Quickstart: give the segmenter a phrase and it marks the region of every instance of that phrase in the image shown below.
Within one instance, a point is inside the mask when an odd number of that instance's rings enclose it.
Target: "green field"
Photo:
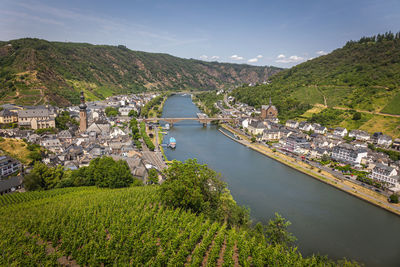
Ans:
[[[396,114],[400,115],[400,91],[398,94],[394,96],[390,102],[380,111],[383,113],[392,114]]]
[[[295,250],[285,250],[280,246],[267,245],[265,239],[254,235],[243,229],[227,228],[225,224],[213,222],[200,215],[178,209],[165,208],[160,202],[158,186],[147,186],[118,189],[100,189],[93,187],[86,187],[59,189],[41,192],[17,193],[0,197],[0,266],[35,266],[72,265],[101,266],[105,265],[126,266],[205,266],[231,266],[235,265],[248,266],[337,266],[316,256],[304,258]]]

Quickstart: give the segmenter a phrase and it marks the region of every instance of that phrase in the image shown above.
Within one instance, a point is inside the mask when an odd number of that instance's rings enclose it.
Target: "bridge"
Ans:
[[[223,117],[214,117],[212,118],[199,116],[195,118],[146,118],[140,119],[137,121],[152,122],[156,122],[163,121],[170,124],[171,128],[175,122],[176,123],[180,121],[197,121],[201,123],[205,126],[209,123],[213,121],[231,122],[236,120],[235,118]]]

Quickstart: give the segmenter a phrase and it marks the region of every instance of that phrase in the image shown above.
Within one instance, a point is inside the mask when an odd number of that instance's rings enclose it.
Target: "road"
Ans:
[[[304,162],[301,157],[292,155],[287,152],[280,150],[273,152],[267,145],[260,143],[250,143],[246,134],[238,130],[227,125],[226,126],[243,138],[240,141],[231,137],[230,138],[269,157],[277,160],[282,163],[314,177],[329,184],[378,206],[385,208],[399,215],[400,215],[400,205],[395,205],[387,202],[387,195],[380,194],[362,185],[362,183],[358,181],[354,181],[347,178],[342,174],[331,169],[314,162]],[[321,172],[317,171],[321,168]],[[325,173],[331,174],[329,176]]]

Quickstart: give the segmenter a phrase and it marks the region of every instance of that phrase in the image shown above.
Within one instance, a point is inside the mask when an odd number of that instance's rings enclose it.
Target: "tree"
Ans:
[[[251,136],[251,141],[252,143],[256,142],[256,138],[253,136],[252,138]]]
[[[45,164],[40,162],[35,162],[34,166],[29,174],[25,175],[24,180],[24,184],[25,188],[29,191],[36,190],[46,190],[55,188],[58,184],[64,177],[64,171],[62,166],[53,167],[49,167]]]
[[[128,114],[129,117],[133,118],[137,118],[138,116],[138,115],[137,111],[133,110],[130,110]]]
[[[355,120],[360,120],[362,116],[360,112],[355,112],[352,119]]]
[[[119,113],[117,109],[113,107],[106,107],[105,112],[107,117],[116,117]]]
[[[199,164],[196,159],[189,159],[185,162],[173,161],[169,168],[162,171],[166,178],[165,182],[161,186],[160,191],[161,199],[167,205],[176,208],[182,208],[197,213],[202,213],[214,220],[224,221],[230,225],[237,224],[243,224],[248,222],[248,211],[238,206],[226,188],[226,184],[220,179],[220,174],[204,165]]]
[[[323,154],[321,158],[321,161],[324,162],[329,162],[330,160],[330,156],[327,154]]]
[[[157,170],[156,170],[152,168],[153,169],[150,169],[149,173],[148,180],[150,184],[158,184],[158,174]]]
[[[397,194],[393,194],[389,197],[389,201],[392,203],[399,203],[399,198]]]
[[[95,185],[99,187],[118,188],[130,186],[134,182],[134,178],[131,173],[128,164],[122,160],[114,161],[114,159],[110,157],[104,157],[100,158],[97,158],[91,161],[88,168],[88,178],[94,181]]]
[[[63,111],[55,118],[55,122],[56,128],[57,128],[61,130],[65,130],[69,129],[72,124],[78,125],[78,123],[75,119],[71,118],[70,113],[67,111]]]
[[[286,229],[292,224],[290,222],[285,219],[280,215],[277,213],[275,213],[275,219],[269,221],[268,225],[266,227],[266,232],[265,230],[266,237],[268,242],[273,245],[277,245],[279,244],[286,247],[291,247],[297,239]]]

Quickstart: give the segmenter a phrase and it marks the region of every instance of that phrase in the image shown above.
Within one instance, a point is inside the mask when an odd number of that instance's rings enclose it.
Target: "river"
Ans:
[[[323,183],[239,144],[220,133],[215,126],[202,127],[200,123],[193,121],[177,122],[165,137],[164,142],[168,141],[170,136],[176,137],[177,145],[176,150],[166,149],[166,155],[169,160],[175,159],[183,161],[189,158],[197,158],[200,163],[204,163],[221,174],[236,201],[240,204],[250,208],[252,221],[260,221],[265,224],[273,217],[276,211],[292,223],[289,229],[297,238],[297,244],[303,255],[319,254],[328,256],[333,259],[339,259],[344,257],[358,261],[368,266],[400,266],[400,217],[374,206],[348,194]],[[196,117],[198,110],[191,100],[191,96],[173,95],[166,100],[163,111],[163,117]]]

